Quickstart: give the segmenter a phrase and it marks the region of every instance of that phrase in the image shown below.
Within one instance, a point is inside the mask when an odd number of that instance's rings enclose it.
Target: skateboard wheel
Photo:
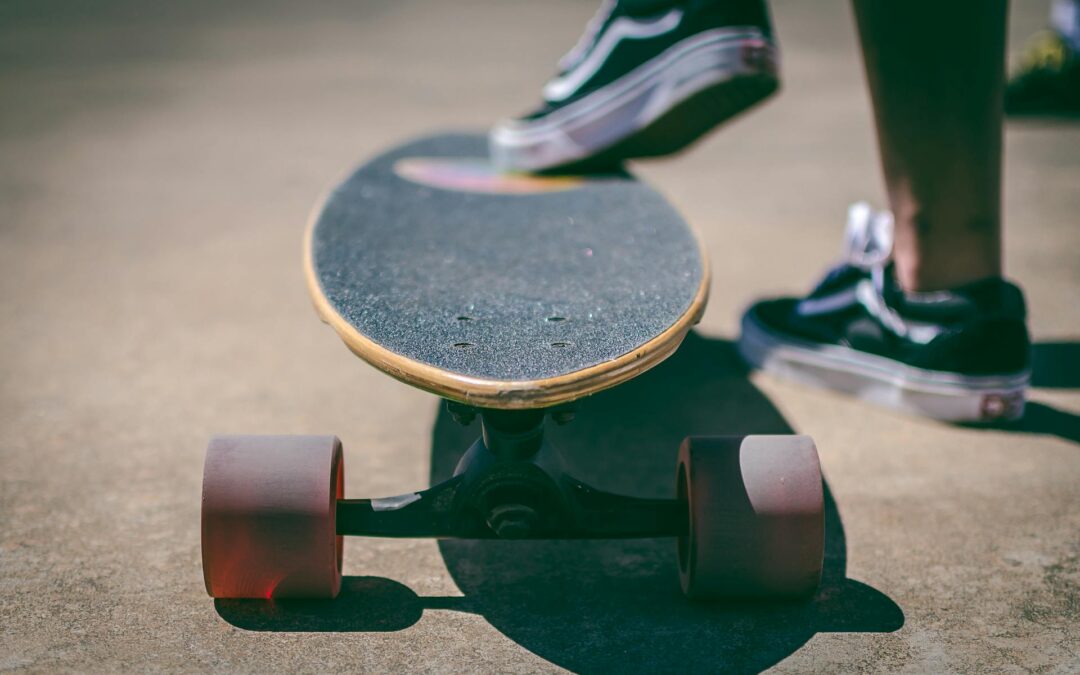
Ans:
[[[685,595],[696,598],[797,598],[810,596],[820,583],[824,546],[823,487],[816,447],[810,437],[791,435],[778,436],[753,435],[745,436],[686,438],[680,447],[677,472],[677,497],[688,506],[688,534],[677,541],[681,583]]]
[[[202,499],[202,549],[204,578],[208,594],[216,598],[334,598],[340,590],[343,541],[336,531],[336,502],[343,497],[344,468],[340,441],[334,436],[221,436],[211,439],[205,460]]]

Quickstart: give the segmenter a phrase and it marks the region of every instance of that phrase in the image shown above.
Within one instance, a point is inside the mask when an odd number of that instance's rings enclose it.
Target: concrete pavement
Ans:
[[[679,596],[672,543],[665,541],[578,543],[495,543],[349,540],[344,594],[332,605],[213,602],[203,590],[199,554],[199,494],[204,446],[211,433],[335,433],[344,440],[349,496],[395,495],[446,475],[475,430],[454,427],[432,397],[395,382],[354,358],[312,312],[300,272],[300,237],[308,209],[351,165],[406,137],[442,127],[483,128],[493,117],[523,110],[595,7],[590,2],[414,2],[208,3],[13,3],[0,10],[0,671],[213,671],[653,672],[1080,671],[1080,127],[1046,122],[1010,126],[1007,136],[1007,267],[1029,293],[1037,361],[1034,401],[1024,423],[1004,429],[963,428],[903,417],[836,396],[746,374],[731,349],[739,309],[756,294],[805,289],[838,252],[845,205],[861,197],[884,203],[849,6],[840,1],[776,2],[774,10],[786,61],[783,95],[676,160],[640,166],[704,235],[713,257],[713,294],[705,321],[674,358],[631,384],[588,400],[577,422],[558,431],[577,473],[604,488],[667,495],[678,441],[686,433],[801,432],[816,437],[829,490],[827,574],[821,595],[805,607],[689,605]],[[1013,7],[1013,45],[1044,22],[1045,2]]]

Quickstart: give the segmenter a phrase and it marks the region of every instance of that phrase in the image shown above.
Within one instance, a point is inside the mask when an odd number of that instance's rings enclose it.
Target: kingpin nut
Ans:
[[[508,539],[522,539],[533,533],[539,521],[538,513],[530,506],[519,504],[507,504],[496,506],[492,509],[487,521],[490,528],[499,538]]]

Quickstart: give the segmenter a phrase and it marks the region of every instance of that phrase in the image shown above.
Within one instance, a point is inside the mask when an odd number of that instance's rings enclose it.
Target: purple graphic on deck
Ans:
[[[447,190],[494,194],[534,194],[568,190],[580,186],[585,179],[574,176],[545,176],[502,172],[492,166],[488,160],[483,158],[455,158],[414,157],[398,160],[394,166],[395,173],[402,178],[419,184]]]

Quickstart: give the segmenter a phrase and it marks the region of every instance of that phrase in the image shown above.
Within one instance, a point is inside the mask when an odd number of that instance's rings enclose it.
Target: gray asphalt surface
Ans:
[[[440,128],[484,128],[494,117],[524,110],[594,8],[592,2],[65,3],[50,1],[0,4],[0,670],[59,671],[685,672],[704,671],[1077,672],[1080,668],[1080,189],[1080,126],[1043,122],[1012,125],[1007,132],[1007,269],[1028,291],[1036,349],[1036,383],[1027,420],[1007,429],[952,428],[743,372],[731,347],[740,308],[760,294],[805,290],[838,253],[846,205],[861,198],[884,202],[849,6],[842,2],[776,2],[775,18],[784,51],[785,89],[779,97],[677,159],[638,167],[705,236],[715,273],[710,308],[698,332],[672,360],[633,383],[590,400],[578,421],[558,432],[576,473],[604,487],[647,495],[669,494],[678,440],[687,433],[798,431],[816,437],[830,494],[826,584],[814,603],[798,607],[688,605],[679,595],[673,546],[667,541],[531,544],[355,540],[346,545],[344,595],[331,606],[213,602],[203,591],[199,553],[199,495],[204,447],[213,432],[335,433],[344,440],[349,496],[399,495],[446,475],[475,430],[455,428],[432,397],[394,381],[357,360],[313,314],[299,265],[302,225],[320,193],[365,158],[404,139]],[[1013,7],[1013,46],[1044,22],[1046,3],[1030,1]]]

